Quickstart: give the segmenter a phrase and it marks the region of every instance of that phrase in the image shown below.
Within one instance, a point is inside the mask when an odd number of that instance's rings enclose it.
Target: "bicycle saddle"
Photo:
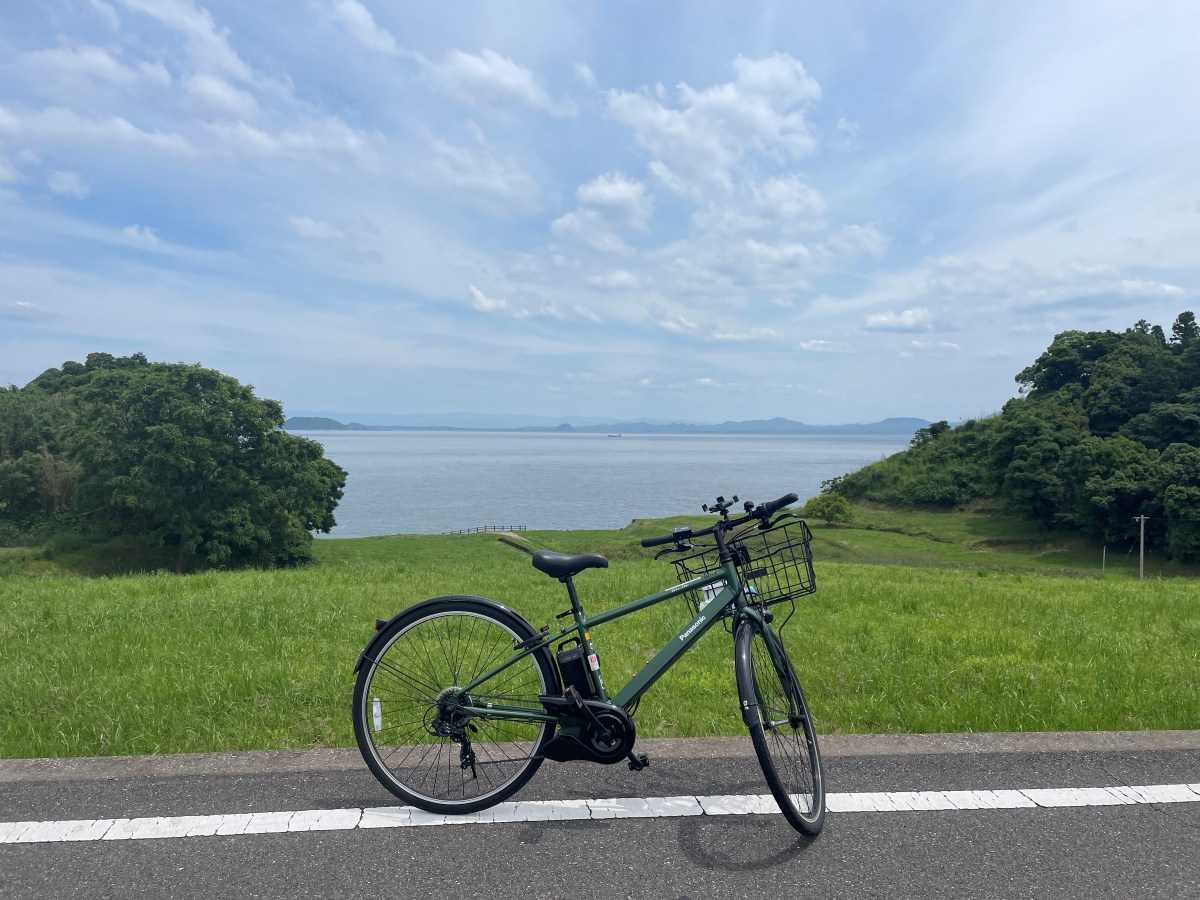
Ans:
[[[539,550],[532,554],[532,565],[541,572],[561,580],[573,576],[586,569],[593,568],[607,568],[609,563],[606,557],[597,553],[590,553],[570,555],[543,550]]]

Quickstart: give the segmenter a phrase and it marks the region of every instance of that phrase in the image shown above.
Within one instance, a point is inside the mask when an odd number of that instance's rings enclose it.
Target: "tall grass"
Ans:
[[[456,592],[489,596],[517,610],[539,627],[567,606],[562,586],[530,568],[527,558],[486,538],[409,537],[343,544],[340,563],[289,571],[210,572],[184,576],[147,575],[102,579],[0,579],[0,757],[51,756],[353,745],[349,711],[355,658],[372,632],[371,622],[426,597]],[[801,602],[784,634],[822,732],[1193,728],[1200,725],[1200,588],[1186,579],[1101,581],[1002,572],[823,563],[818,567],[819,592]],[[689,736],[741,733],[728,637],[718,626],[650,691],[636,716],[643,736]],[[607,683],[620,685],[687,621],[678,600],[597,629],[595,635]],[[659,589],[673,579],[667,565],[635,557],[578,578],[585,607],[597,611]]]

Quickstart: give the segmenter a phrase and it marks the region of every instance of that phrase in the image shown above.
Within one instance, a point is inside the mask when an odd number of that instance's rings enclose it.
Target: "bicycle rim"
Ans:
[[[469,811],[492,805],[518,789],[541,761],[535,757],[549,725],[543,722],[472,718],[461,724],[469,744],[437,732],[438,700],[448,689],[463,687],[512,656],[514,640],[524,640],[509,625],[479,611],[452,610],[433,613],[402,626],[368,665],[356,703],[356,714],[373,769],[390,790],[418,805],[442,811]],[[532,654],[470,691],[471,704],[495,703],[544,711],[537,695],[547,693],[546,674]]]
[[[767,642],[769,633],[756,623],[746,624],[751,630],[747,653],[757,720],[751,727],[751,735],[766,778],[781,809],[794,827],[807,834],[816,834],[822,829],[825,810],[823,780],[816,737],[803,692],[782,644],[773,634],[777,656],[773,658]]]

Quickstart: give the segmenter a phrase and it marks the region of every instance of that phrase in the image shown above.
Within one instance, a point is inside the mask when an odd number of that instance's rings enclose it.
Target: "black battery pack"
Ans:
[[[598,698],[588,673],[587,659],[583,646],[577,643],[568,649],[559,649],[556,655],[564,690],[570,686],[574,686],[579,694],[585,699],[589,700]]]

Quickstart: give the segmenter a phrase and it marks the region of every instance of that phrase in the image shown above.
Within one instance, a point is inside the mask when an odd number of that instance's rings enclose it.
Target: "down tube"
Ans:
[[[625,707],[632,703],[648,690],[674,662],[707,632],[720,617],[721,612],[731,604],[740,588],[728,585],[677,635],[670,640],[611,700],[614,705]]]

